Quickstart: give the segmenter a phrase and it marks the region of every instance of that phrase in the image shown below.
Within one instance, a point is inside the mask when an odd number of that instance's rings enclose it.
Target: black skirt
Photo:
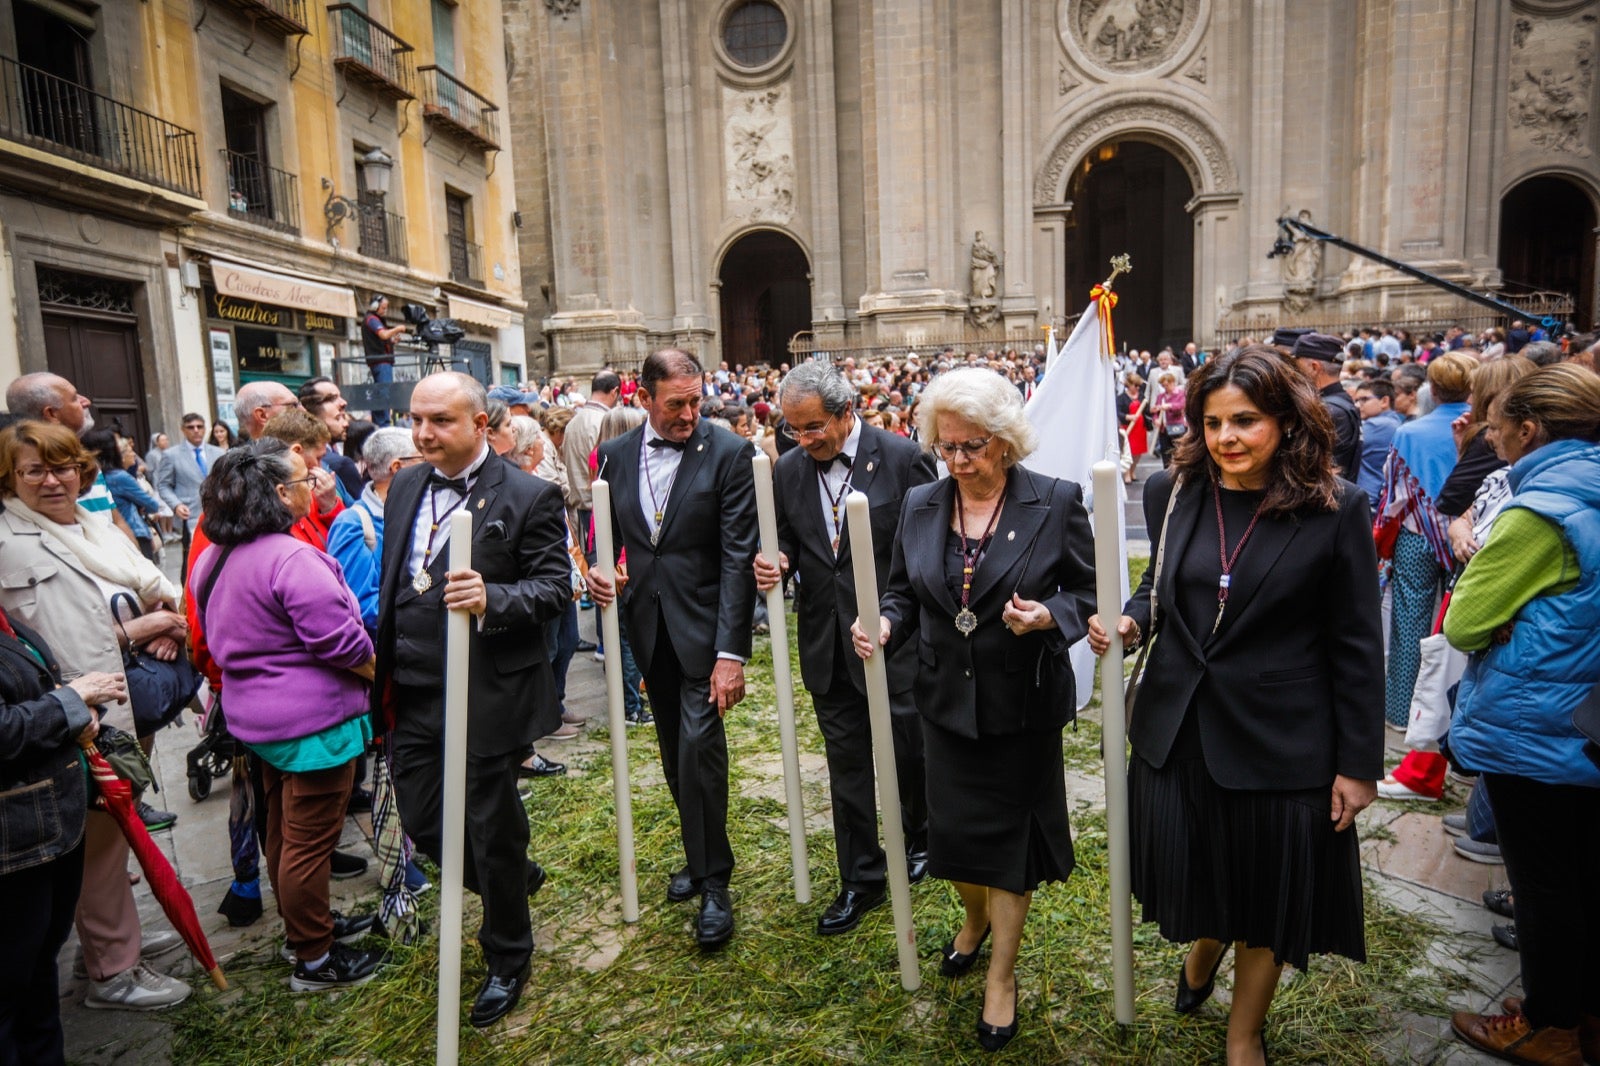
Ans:
[[[1272,949],[1276,960],[1305,970],[1311,953],[1334,953],[1365,962],[1361,867],[1355,828],[1335,833],[1330,816],[1331,786],[1292,792],[1229,790],[1215,784],[1202,758],[1173,758],[1158,770],[1136,755],[1131,760],[1129,785],[1133,891],[1143,907],[1143,920],[1157,922],[1164,937],[1177,943],[1206,938]]]
[[[946,730],[924,719],[923,728],[928,799],[929,872],[935,877],[998,888],[1018,894],[1034,891],[1042,881],[1065,881],[1075,865],[1067,807],[1061,731],[1057,729],[971,739]]]

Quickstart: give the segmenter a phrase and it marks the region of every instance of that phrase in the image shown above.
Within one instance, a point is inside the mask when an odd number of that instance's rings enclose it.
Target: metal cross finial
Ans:
[[[1102,288],[1109,290],[1115,278],[1120,274],[1131,273],[1131,257],[1125,253],[1111,258],[1110,263],[1112,267],[1112,272],[1102,284]]]

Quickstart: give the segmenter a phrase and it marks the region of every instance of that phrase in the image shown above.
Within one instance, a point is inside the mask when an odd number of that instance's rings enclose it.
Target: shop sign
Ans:
[[[214,258],[211,265],[216,288],[220,293],[242,300],[253,301],[299,311],[311,311],[329,317],[353,317],[356,310],[354,295],[349,289],[279,274]]]

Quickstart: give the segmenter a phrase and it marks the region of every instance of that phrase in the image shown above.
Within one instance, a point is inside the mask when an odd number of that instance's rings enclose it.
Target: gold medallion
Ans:
[[[427,592],[433,586],[433,580],[430,573],[426,570],[420,570],[413,580],[412,586],[417,593],[422,594]]]

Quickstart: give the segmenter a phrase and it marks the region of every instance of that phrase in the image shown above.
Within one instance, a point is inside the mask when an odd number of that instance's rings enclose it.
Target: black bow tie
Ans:
[[[429,490],[445,488],[450,489],[464,496],[468,494],[468,483],[466,477],[450,478],[444,476],[435,471],[429,476]]]
[[[686,448],[687,441],[674,441],[661,437],[655,437],[648,442],[650,447],[654,449],[667,448],[681,452]]]
[[[820,473],[826,473],[832,468],[835,463],[841,463],[847,468],[852,467],[852,460],[849,455],[841,451],[829,460],[814,460]]]

